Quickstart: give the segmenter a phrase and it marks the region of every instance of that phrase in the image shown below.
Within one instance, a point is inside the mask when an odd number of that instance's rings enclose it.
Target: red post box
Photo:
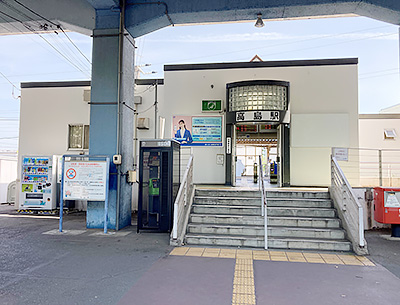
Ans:
[[[400,188],[396,188],[376,187],[374,190],[374,218],[376,222],[392,225],[392,236],[396,237],[400,237]]]

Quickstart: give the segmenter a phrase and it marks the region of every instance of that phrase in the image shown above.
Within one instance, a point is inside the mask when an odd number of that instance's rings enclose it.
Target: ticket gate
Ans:
[[[144,230],[150,230],[158,232],[171,232],[173,221],[173,205],[180,186],[180,146],[179,142],[172,140],[157,139],[155,140],[140,140],[139,192],[138,209],[138,224],[137,231]]]

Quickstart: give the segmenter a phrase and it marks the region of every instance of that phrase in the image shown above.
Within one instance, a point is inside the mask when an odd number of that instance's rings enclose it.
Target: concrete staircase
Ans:
[[[346,233],[341,227],[340,220],[337,216],[328,192],[313,191],[290,191],[277,189],[273,191],[268,191],[268,248],[273,249],[285,249],[351,252],[351,243],[345,239]],[[261,215],[261,206],[260,192],[229,189],[196,189],[196,191],[185,239],[186,244],[204,246],[225,246],[259,248],[264,248],[264,219]]]

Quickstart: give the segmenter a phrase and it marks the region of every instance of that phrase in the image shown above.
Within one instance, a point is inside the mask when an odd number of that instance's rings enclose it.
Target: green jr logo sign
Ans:
[[[202,103],[202,112],[217,112],[222,111],[222,101],[220,100],[203,100]]]

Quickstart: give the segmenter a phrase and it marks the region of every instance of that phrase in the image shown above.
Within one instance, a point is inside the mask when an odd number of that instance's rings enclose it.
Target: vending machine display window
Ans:
[[[34,209],[51,210],[56,208],[56,171],[53,167],[55,157],[41,156],[22,156],[22,163],[21,173],[20,208],[23,209]]]

